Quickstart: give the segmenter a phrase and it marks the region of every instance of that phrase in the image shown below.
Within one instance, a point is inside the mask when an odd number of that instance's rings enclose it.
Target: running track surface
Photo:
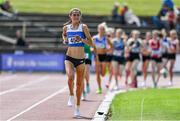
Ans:
[[[32,120],[36,121],[40,121],[67,120],[65,121],[72,120],[91,120],[99,105],[104,98],[107,91],[105,88],[105,82],[107,81],[108,77],[103,78],[103,84],[102,82],[103,90],[103,94],[99,95],[95,93],[97,86],[96,79],[95,75],[91,75],[90,80],[91,93],[87,95],[87,101],[81,101],[81,118],[77,119],[73,117],[74,109],[73,107],[67,107],[68,94],[67,79],[66,75],[59,73],[17,73],[13,74],[9,73],[1,73],[0,76],[0,121],[12,121],[10,120],[19,121]],[[175,76],[174,81],[174,87],[180,88],[180,76]],[[162,87],[166,87],[168,83],[167,79],[161,78],[159,85]],[[124,81],[121,81],[120,86],[124,89]],[[152,87],[152,82],[148,81],[147,85]],[[151,80],[151,77],[148,77],[148,80]],[[142,77],[139,78],[142,80]]]

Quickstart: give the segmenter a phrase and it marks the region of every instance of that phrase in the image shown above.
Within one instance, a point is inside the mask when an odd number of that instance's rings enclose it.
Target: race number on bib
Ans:
[[[114,50],[113,55],[118,56],[122,56],[123,52],[123,51],[118,50]]]

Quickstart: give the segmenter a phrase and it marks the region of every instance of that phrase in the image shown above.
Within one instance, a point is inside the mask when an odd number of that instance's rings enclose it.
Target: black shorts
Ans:
[[[85,59],[76,59],[66,55],[66,59],[64,60],[67,60],[71,62],[74,66],[75,68],[80,65],[84,63],[85,63]]]
[[[85,63],[87,66],[87,64],[91,65],[92,63],[93,62],[89,59],[85,59]]]
[[[176,54],[174,53],[169,53],[168,55],[168,59],[171,60],[176,60]]]
[[[118,64],[126,65],[125,64],[125,58],[124,57],[114,56],[113,56],[112,60],[118,62]]]
[[[161,63],[162,61],[162,57],[159,58],[151,57],[151,60],[155,61],[157,63]]]
[[[128,58],[127,56],[127,61],[133,62],[135,60],[140,60],[140,58],[139,53],[131,53],[130,53]]]
[[[152,58],[149,56],[144,56],[144,54],[142,57],[142,61],[145,62],[146,60],[150,60]]]
[[[113,55],[111,54],[107,54],[106,57],[105,61],[107,62],[111,62],[113,58]]]
[[[105,62],[106,56],[106,54],[98,54],[99,62]],[[95,56],[95,58],[96,58],[96,57]]]
[[[163,53],[162,56],[163,59],[169,59],[169,54],[167,53]]]

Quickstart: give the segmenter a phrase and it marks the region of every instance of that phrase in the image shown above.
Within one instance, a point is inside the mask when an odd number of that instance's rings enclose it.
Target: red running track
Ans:
[[[18,73],[14,74],[2,73],[0,76],[0,121],[7,121],[16,120],[20,121],[27,120],[32,120],[37,121],[44,120],[48,121],[57,120],[90,120],[93,118],[94,114],[104,97],[106,91],[104,88],[104,92],[102,95],[98,95],[95,93],[96,87],[95,77],[93,74],[91,77],[91,93],[87,97],[87,101],[82,101],[81,106],[81,113],[82,117],[81,119],[77,119],[73,117],[74,110],[73,107],[67,107],[68,92],[66,76],[62,74],[54,73],[37,73],[39,74],[31,73]]]
[[[105,82],[108,78],[108,76],[105,77],[102,82],[103,90],[103,94],[101,95],[96,94],[95,91],[97,87],[95,75],[91,75],[90,84],[91,89],[91,93],[87,96],[87,100],[81,102],[81,119],[77,119],[73,117],[74,110],[73,107],[67,107],[68,93],[66,75],[58,73],[17,73],[13,74],[9,73],[1,73],[0,78],[0,121],[12,121],[10,120],[19,121],[32,120],[37,121],[41,121],[66,120],[64,121],[73,120],[90,120],[93,118],[94,114],[102,100],[103,100],[107,90],[105,88]],[[172,87],[179,88],[180,86],[180,76],[175,75],[174,80],[174,86]],[[160,87],[167,87],[168,81],[168,77],[167,79],[161,78],[159,84]],[[147,83],[148,87],[152,87],[151,76],[148,76]],[[119,86],[124,87],[124,81],[121,81]],[[142,77],[140,77],[139,80],[142,81]]]

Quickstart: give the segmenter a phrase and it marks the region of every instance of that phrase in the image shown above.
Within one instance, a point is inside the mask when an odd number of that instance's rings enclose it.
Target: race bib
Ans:
[[[114,50],[113,55],[118,56],[122,56],[123,55],[123,51],[119,50]]]
[[[152,56],[160,56],[161,55],[161,51],[159,50],[152,50]]]
[[[81,41],[78,42],[74,36],[73,36],[69,38],[68,39],[69,44],[81,43]]]

